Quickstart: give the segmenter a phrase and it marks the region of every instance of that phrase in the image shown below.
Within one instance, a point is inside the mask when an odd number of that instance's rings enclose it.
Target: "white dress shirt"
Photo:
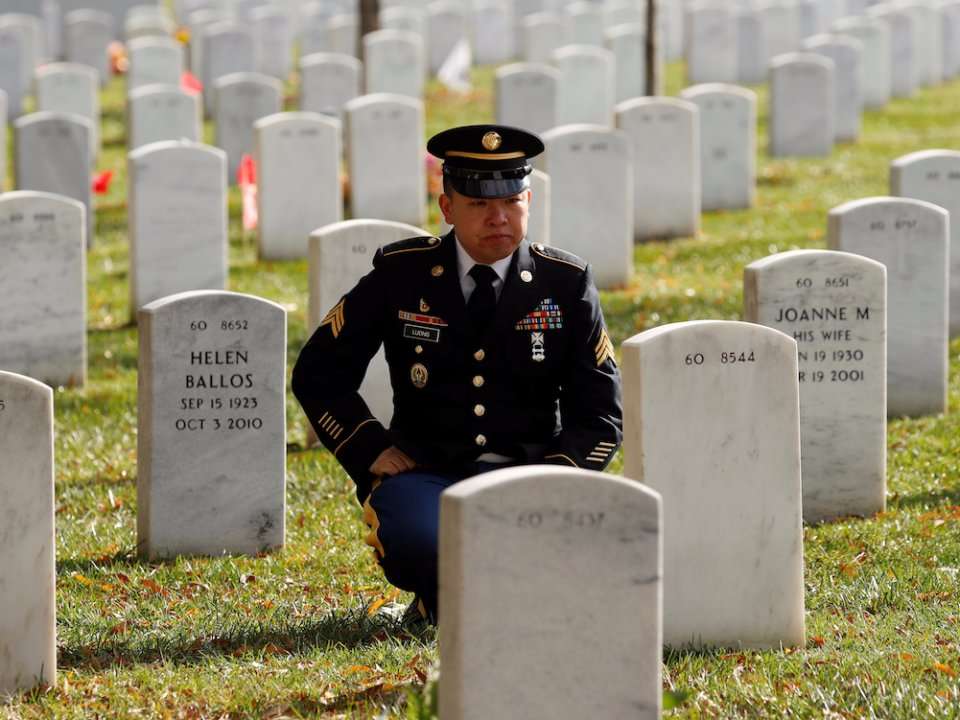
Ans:
[[[457,237],[456,244],[459,279],[465,302],[468,302],[476,285],[475,280],[468,274],[475,264],[479,264],[467,252]],[[497,275],[497,279],[493,282],[493,286],[496,298],[499,299],[512,258],[512,254],[490,265]]]

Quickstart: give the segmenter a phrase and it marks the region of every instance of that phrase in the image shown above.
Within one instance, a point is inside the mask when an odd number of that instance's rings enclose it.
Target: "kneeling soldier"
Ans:
[[[339,301],[304,347],[293,372],[293,390],[320,438],[355,482],[369,532],[368,539],[389,583],[415,593],[421,614],[436,622],[439,503],[441,491],[459,480],[500,467],[519,464],[552,463],[599,470],[606,466],[620,443],[622,421],[619,375],[589,266],[571,253],[527,241],[530,159],[545,149],[538,136],[512,127],[483,125],[452,128],[431,138],[427,151],[443,160],[444,193],[438,203],[452,231],[443,237],[416,237],[382,247],[374,257],[373,270]],[[368,364],[383,342],[394,394],[394,410],[389,430],[373,417],[358,391]]]

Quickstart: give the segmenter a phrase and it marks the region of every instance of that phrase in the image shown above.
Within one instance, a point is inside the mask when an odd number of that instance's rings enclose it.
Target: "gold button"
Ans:
[[[414,349],[416,354],[421,354],[423,351],[423,347],[420,345],[416,345]]]
[[[485,357],[485,351],[482,349],[478,349],[474,354],[474,358],[478,361],[482,361]]]
[[[474,408],[474,412],[476,416],[481,417],[485,414],[485,407],[481,404],[477,404]]]
[[[487,441],[486,437],[482,434],[478,434],[475,439],[477,445],[482,447],[486,445]]]
[[[483,376],[479,375],[475,375],[473,379],[473,386],[479,388],[483,386],[485,381]]]
[[[443,275],[444,269],[442,265],[435,265],[431,270],[431,275],[434,277],[439,277]]]

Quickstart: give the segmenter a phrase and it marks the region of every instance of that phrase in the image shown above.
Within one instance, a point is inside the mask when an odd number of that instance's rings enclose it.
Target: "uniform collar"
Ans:
[[[453,230],[453,234],[456,248],[458,272],[461,284],[474,265],[481,264],[476,262],[466,251]],[[512,254],[489,265],[496,273],[501,282],[505,281],[511,264],[514,253],[510,253]]]

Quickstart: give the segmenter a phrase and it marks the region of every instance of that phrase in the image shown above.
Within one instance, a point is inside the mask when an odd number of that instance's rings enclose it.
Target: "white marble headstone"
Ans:
[[[942,208],[919,200],[877,197],[848,202],[829,211],[828,247],[869,257],[886,265],[888,285],[888,313],[887,416],[918,416],[945,412],[947,404],[947,370],[949,279],[949,214]]]
[[[949,325],[951,338],[960,335],[960,152],[949,150],[927,150],[908,154],[893,161],[890,172],[891,195],[927,201],[944,208],[950,215],[950,294]]]
[[[886,269],[881,263],[859,255],[827,250],[792,250],[752,262],[744,271],[744,319],[780,330],[798,341],[803,507],[804,520],[814,523],[852,515],[868,517],[885,509],[886,471]]]
[[[419,36],[425,45],[426,31],[426,16],[424,8],[405,5],[401,5],[390,7],[385,7],[382,2],[379,17],[381,30],[394,30],[411,32]]]
[[[718,3],[705,2],[693,5],[688,9],[687,20],[689,24],[687,52],[687,77],[690,84],[713,82],[736,83],[738,73],[737,28],[736,18],[732,8]]]
[[[215,84],[216,99],[214,117],[216,144],[228,154],[228,182],[233,185],[237,180],[237,172],[244,154],[253,154],[255,143],[254,124],[257,120],[282,111],[283,89],[279,80],[259,73],[237,73],[221,77]]]
[[[562,32],[562,40],[565,45],[590,45],[600,47],[604,46],[604,20],[603,9],[599,4],[585,0],[575,0],[562,8],[561,16]]]
[[[425,221],[427,188],[425,164],[423,156],[424,110],[422,101],[409,97],[384,93],[361,96],[345,105],[345,137],[348,174],[350,181],[350,204],[353,218],[388,220],[422,226]]]
[[[83,386],[86,378],[86,287],[85,282],[86,244],[85,240],[86,224],[83,204],[68,198],[41,192],[23,191],[0,194],[0,368],[32,377],[52,385]]]
[[[0,697],[42,684],[55,685],[57,672],[55,585],[56,581],[54,511],[54,426],[52,389],[36,380],[0,370],[0,482],[0,548],[0,608],[0,690]]]
[[[855,38],[846,36],[821,34],[807,39],[803,45],[804,51],[821,55],[832,60],[834,64],[834,139],[839,142],[851,142],[857,140],[861,132],[863,103],[862,79],[865,71],[862,61],[863,51],[863,44]]]
[[[187,18],[187,27],[190,33],[189,56],[189,66],[192,73],[202,81],[204,77],[204,67],[203,50],[204,38],[206,30],[216,25],[224,23],[229,17],[217,8],[204,8],[192,12]]]
[[[292,69],[293,53],[293,31],[290,17],[283,9],[271,6],[264,6],[251,11],[250,20],[255,42],[257,65],[257,71],[283,81],[287,79]]]
[[[226,154],[220,149],[191,142],[157,142],[142,147],[128,154],[130,262],[130,306],[132,319],[143,305],[166,296],[190,290],[224,289],[227,278],[227,213]]]
[[[361,88],[363,69],[360,61],[348,55],[329,53],[314,53],[301,58],[300,64],[301,80],[301,90],[300,107],[302,111],[319,113],[341,118],[347,103],[361,95]]]
[[[531,63],[515,63],[498,68],[495,75],[495,111],[498,124],[522,128],[535,133],[542,133],[558,126],[558,87],[560,80],[560,74],[556,69],[547,65]]]
[[[950,0],[941,5],[943,33],[943,57],[942,62],[944,79],[948,80],[960,75],[960,3],[956,0]]]
[[[145,37],[133,41],[128,44],[129,70],[127,76],[128,93],[135,89],[152,84],[178,85],[185,67],[183,46],[177,41],[168,37]]]
[[[505,0],[474,0],[470,16],[471,38],[474,62],[481,65],[498,64],[509,61],[515,54],[514,47],[513,18],[509,3]]]
[[[128,97],[127,107],[128,119],[128,146],[131,151],[149,143],[173,140],[184,140],[199,142],[202,138],[202,113],[200,96],[189,92],[175,85],[147,85],[133,91]]]
[[[774,58],[770,67],[770,95],[769,152],[771,156],[828,156],[832,151],[835,133],[835,66],[831,59],[815,53],[791,53]]]
[[[44,112],[21,116],[15,123],[15,156],[16,190],[33,190],[61,195],[80,201],[86,209],[88,247],[93,244],[92,194],[90,177],[91,161],[90,157],[92,125],[87,118],[72,114]]]
[[[550,232],[550,210],[551,206],[550,177],[545,172],[534,169],[530,176],[530,187],[532,195],[529,211],[527,238],[531,243],[536,242],[546,245],[551,245]]]
[[[100,148],[100,121],[99,80],[96,71],[91,67],[74,63],[50,63],[39,67],[35,74],[35,90],[36,110],[42,112],[67,113],[81,116],[89,120],[91,129],[90,144],[90,154],[91,164],[95,164]]]
[[[7,132],[8,134],[8,97],[6,92],[0,88],[0,193],[3,193],[7,188],[7,171],[8,163],[7,159],[8,151]]]
[[[64,17],[65,56],[67,61],[86,65],[97,70],[99,83],[103,86],[110,78],[110,66],[108,48],[113,39],[113,27],[111,15],[101,11],[81,9],[70,12]]]
[[[641,24],[625,24],[612,27],[605,32],[606,47],[613,55],[616,75],[615,84],[615,101],[619,102],[646,95],[646,36]]]
[[[342,220],[343,202],[340,178],[341,143],[340,121],[314,113],[280,113],[260,119],[255,124],[258,195],[258,244],[260,257],[269,260],[288,260],[306,257],[308,235],[316,229]]]
[[[878,108],[887,104],[891,98],[892,88],[892,58],[891,35],[889,26],[878,18],[862,15],[863,16],[841,18],[832,25],[833,32],[856,38],[863,44],[862,69],[862,89],[864,106],[870,108]]]
[[[408,224],[375,220],[350,220],[332,224],[315,230],[309,237],[309,286],[308,335],[313,333],[330,309],[370,271],[375,253],[381,246],[407,238],[431,235],[427,231]],[[388,367],[382,346],[370,363],[359,391],[375,417],[384,425],[388,425],[393,412],[393,398]]]
[[[753,85],[765,82],[767,78],[768,62],[768,55],[765,48],[760,15],[754,7],[747,6],[736,9],[735,18],[737,26],[737,79],[740,83]]]
[[[558,125],[584,123],[611,126],[613,121],[613,111],[615,92],[615,71],[613,54],[605,48],[585,45],[570,45],[559,48],[554,54],[553,61],[560,73],[557,87]]]
[[[637,162],[633,163],[634,237],[638,240],[696,235],[699,230],[701,197],[699,111],[695,104],[680,99],[663,97],[644,97],[627,101],[615,106],[616,126],[630,139]]]
[[[661,503],[658,494],[630,480],[596,472],[551,466],[530,466],[494,471],[454,484],[440,496],[439,601],[441,664],[439,715],[447,720],[543,718],[574,720],[585,718],[659,718],[661,701],[662,579]]]
[[[778,55],[794,52],[799,50],[801,42],[801,22],[799,6],[790,0],[773,0],[756,6],[761,22],[761,31],[763,38],[763,46],[767,55],[768,62]]]
[[[428,64],[430,73],[435,75],[454,49],[461,41],[468,40],[467,18],[464,6],[456,0],[438,0],[429,4],[426,9],[426,20]]]
[[[914,67],[918,84],[924,87],[933,86],[943,81],[942,59],[943,51],[942,23],[939,8],[924,0],[894,0],[893,7],[910,15],[914,21]]]
[[[203,96],[205,113],[209,116],[213,115],[217,94],[215,90],[216,81],[228,74],[254,72],[256,67],[255,44],[252,32],[248,27],[225,22],[211,24],[202,30],[202,54],[201,81],[205,91]]]
[[[332,53],[345,55],[356,58],[358,54],[359,18],[351,13],[339,13],[330,17],[326,25],[326,35],[328,44],[324,50]]]
[[[624,473],[662,494],[664,538],[664,643],[670,646],[719,646],[739,648],[777,648],[804,644],[804,605],[799,406],[796,341],[781,332],[755,324],[729,321],[692,321],[661,326],[632,337],[621,346],[624,393]]]
[[[550,62],[554,53],[562,44],[562,28],[560,20],[555,14],[539,12],[527,15],[520,21],[519,28],[520,57],[526,62],[533,63],[546,63]]]
[[[0,88],[7,96],[9,118],[12,120],[20,116],[23,111],[23,99],[27,93],[23,80],[23,73],[22,68],[27,61],[27,57],[21,32],[14,28],[8,28],[0,27]]]
[[[368,94],[385,92],[413,97],[419,99],[423,97],[426,72],[423,42],[420,35],[408,31],[392,30],[381,30],[366,34],[363,39],[365,51],[364,59],[365,79],[365,87]]]
[[[701,206],[702,210],[743,209],[753,206],[756,188],[756,95],[753,91],[736,86],[723,84],[706,84],[686,88],[679,97],[696,105],[699,111]]]
[[[151,559],[185,555],[255,554],[279,548],[284,544],[285,512],[285,451],[286,311],[279,305],[254,296],[218,291],[196,291],[166,297],[142,308],[139,313],[140,338],[138,392],[138,431],[137,530],[139,555]]]
[[[629,137],[622,131],[594,125],[568,125],[553,129],[542,136],[547,152],[535,159],[536,166],[549,175],[551,184],[550,244],[574,253],[590,263],[597,286],[604,290],[628,285],[633,269],[633,150]]]
[[[13,32],[19,39],[22,55],[19,65],[21,74],[21,91],[25,94],[30,94],[30,90],[33,80],[35,70],[45,59],[43,26],[39,18],[28,14],[17,13],[0,14],[0,34],[7,32]]]
[[[893,97],[910,97],[917,88],[916,56],[918,52],[914,45],[914,19],[907,13],[896,9],[891,5],[885,3],[869,8],[868,15],[883,21],[887,26],[890,32],[891,58],[891,92]]]

